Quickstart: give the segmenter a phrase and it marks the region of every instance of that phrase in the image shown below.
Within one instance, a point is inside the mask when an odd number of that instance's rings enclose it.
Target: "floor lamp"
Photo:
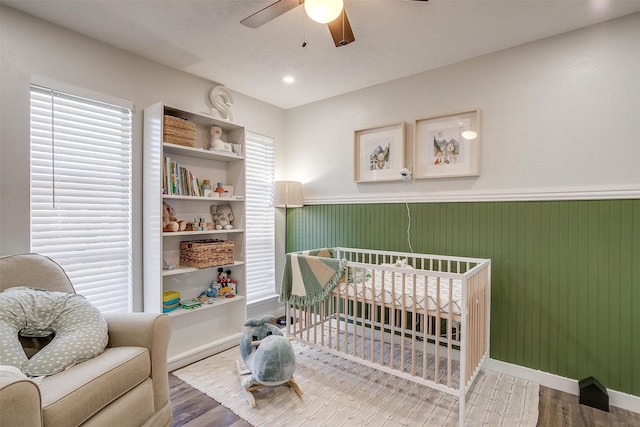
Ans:
[[[286,258],[287,248],[287,231],[288,227],[287,220],[287,214],[288,208],[303,207],[303,200],[302,183],[295,181],[275,181],[275,190],[274,207],[285,208],[285,227],[284,252]],[[278,324],[286,326],[285,331],[285,335],[288,333],[292,318],[289,311],[290,309],[288,304],[285,304],[285,317],[277,320]]]
[[[288,208],[303,207],[303,195],[301,182],[295,181],[275,181],[275,194],[274,207],[281,207],[285,208],[285,246],[284,244],[285,254],[287,251],[287,231],[288,227],[287,222],[287,212]]]

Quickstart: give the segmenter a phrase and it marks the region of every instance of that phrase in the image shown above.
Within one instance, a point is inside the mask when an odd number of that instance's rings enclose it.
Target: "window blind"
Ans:
[[[247,298],[249,303],[275,295],[275,224],[273,202],[273,190],[275,171],[275,150],[272,138],[249,132],[246,137],[246,213],[247,219],[246,236],[247,242],[246,246]]]
[[[51,257],[63,267],[77,292],[85,297],[103,312],[131,311],[132,255],[131,235],[132,117],[130,109],[60,92],[36,85],[31,85],[31,111],[31,251]]]

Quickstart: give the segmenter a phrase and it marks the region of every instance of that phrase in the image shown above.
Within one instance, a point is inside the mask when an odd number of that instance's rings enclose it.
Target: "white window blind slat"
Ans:
[[[49,256],[64,268],[76,290],[102,311],[131,311],[132,255],[131,241],[132,117],[130,108],[106,103],[31,85],[31,251]]]
[[[273,184],[275,176],[275,150],[272,137],[271,139],[248,131],[246,139],[246,201],[246,235],[247,243],[246,247],[247,267],[247,298],[249,303],[275,294],[275,223],[273,203]]]

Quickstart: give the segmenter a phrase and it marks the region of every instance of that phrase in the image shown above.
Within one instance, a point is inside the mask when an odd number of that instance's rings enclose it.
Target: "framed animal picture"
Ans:
[[[399,122],[383,126],[355,131],[354,140],[354,181],[358,183],[402,180],[401,169],[406,167],[406,122]]]

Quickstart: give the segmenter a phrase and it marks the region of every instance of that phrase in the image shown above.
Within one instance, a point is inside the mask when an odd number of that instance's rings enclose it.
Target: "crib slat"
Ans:
[[[344,294],[342,300],[342,306],[343,320],[338,323],[337,350],[340,351],[340,333],[342,330],[342,324],[346,328],[348,320],[348,290]],[[347,348],[346,342],[345,340],[344,344],[345,352]],[[343,333],[346,341],[346,329]]]
[[[358,283],[357,276],[355,279],[355,285],[353,301],[353,328],[354,334],[352,342],[352,350],[351,354],[355,356],[356,355],[357,331],[357,324],[356,319],[358,316]]]
[[[335,301],[337,297],[335,293],[332,293],[329,299],[328,324],[328,346],[331,350],[333,348],[332,333],[333,330],[332,319],[336,319],[335,312],[335,305],[336,305]]]
[[[370,305],[372,314],[372,327],[376,325],[377,317],[378,305],[374,303],[375,299],[375,295],[373,295],[371,299]],[[375,328],[371,331],[370,348],[370,361],[374,363],[375,339]]]
[[[391,300],[390,323],[391,327],[390,340],[390,348],[389,367],[394,369],[394,361],[395,339],[395,335],[394,330],[397,324],[396,321],[396,304],[395,281],[395,272],[391,272]],[[387,284],[383,282],[385,285]]]
[[[402,272],[401,277],[401,289],[402,301],[400,314],[401,316],[400,322],[401,322],[400,349],[400,365],[399,367],[401,372],[405,372],[405,331],[407,327],[406,322],[406,281],[406,274]]]
[[[325,301],[322,301],[320,307],[321,307],[320,322],[320,345],[324,346],[325,344],[324,338],[325,332],[326,312]]]
[[[428,341],[427,336],[430,331],[430,322],[431,316],[429,316],[425,313],[422,318],[423,320],[423,324],[421,328],[423,333],[423,350],[422,373],[422,378],[427,379],[428,355]]]
[[[305,314],[305,324],[306,340],[310,342],[310,328],[312,324],[312,319],[313,321],[311,314],[312,306],[307,306],[304,308]]]
[[[380,358],[379,363],[384,367],[384,348],[385,340],[384,331],[384,327],[387,323],[388,318],[388,314],[386,309],[387,307],[383,292],[382,293],[381,312],[381,316],[380,339]],[[380,273],[381,277],[381,283],[384,283],[384,271]],[[372,271],[372,276],[375,276],[376,269]]]
[[[360,357],[363,359],[365,358],[366,328],[366,323],[369,319],[370,315],[370,312],[367,314],[366,288],[366,280],[363,276],[361,281],[362,285],[362,293],[361,308],[362,312],[361,325],[361,353]]]
[[[447,385],[451,387],[452,356],[452,338],[453,316],[452,304],[453,288],[453,282],[450,278],[448,279],[449,289],[448,287],[449,293],[448,320],[447,321]]]
[[[441,327],[440,310],[440,277],[436,277],[436,289],[435,328],[435,343],[434,358],[435,362],[434,377],[434,381],[437,385],[440,383],[439,376],[439,340]]]
[[[414,273],[413,276],[412,297],[413,301],[412,322],[411,347],[411,375],[416,376],[416,338],[417,326],[416,326],[419,315],[417,309],[417,298],[416,294],[417,282],[417,277]]]

